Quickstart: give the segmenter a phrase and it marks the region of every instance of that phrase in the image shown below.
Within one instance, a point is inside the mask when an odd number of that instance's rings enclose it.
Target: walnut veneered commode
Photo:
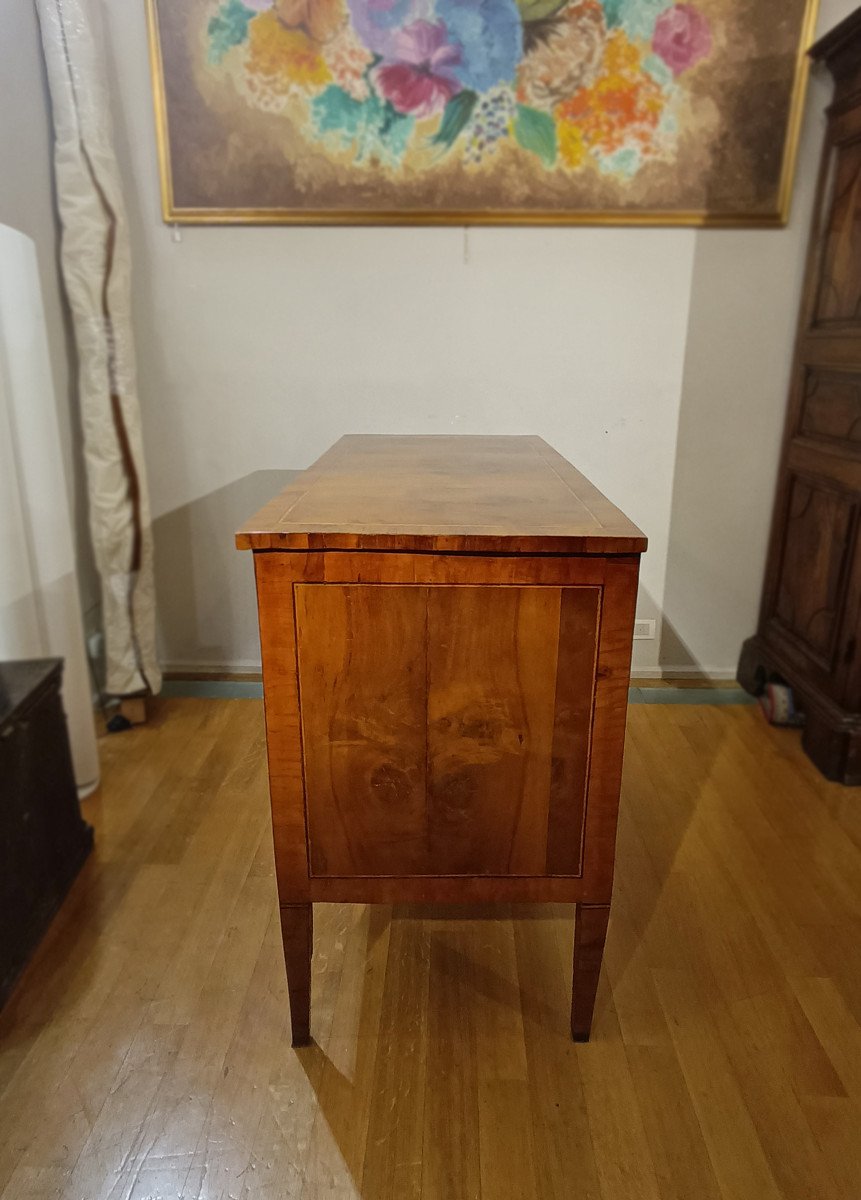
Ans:
[[[254,550],[261,638],[274,844],[295,1045],[308,1041],[313,902],[569,901],[576,905],[572,1034],[588,1038],[609,910],[639,558],[647,539],[573,467],[539,438],[446,436],[345,436],[237,534],[237,546]]]

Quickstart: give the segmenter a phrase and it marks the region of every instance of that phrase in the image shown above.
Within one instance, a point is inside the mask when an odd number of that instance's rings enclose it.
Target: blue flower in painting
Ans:
[[[400,28],[426,16],[425,10],[433,7],[420,0],[348,0],[351,19],[355,32],[370,51],[383,57],[392,56],[396,34]]]
[[[622,27],[630,39],[651,41],[657,19],[663,11],[672,6],[673,0],[602,0],[606,20],[608,27]]]
[[[450,41],[461,46],[461,61],[452,70],[464,87],[482,93],[499,84],[512,81],[523,53],[523,32],[519,10],[514,0],[436,0],[436,16],[445,23]]]

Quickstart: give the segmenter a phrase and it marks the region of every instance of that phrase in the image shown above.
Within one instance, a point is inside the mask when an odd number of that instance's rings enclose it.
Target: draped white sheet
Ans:
[[[85,0],[36,0],[52,103],[55,132],[55,167],[59,210],[62,224],[62,270],[73,318],[79,362],[79,386],[89,498],[89,518],[96,563],[101,576],[107,666],[106,691],[118,696],[158,690],[162,682],[155,649],[155,605],[151,521],[141,433],[131,320],[130,248],[120,179],[114,151],[97,4]]]
[[[98,784],[99,767],[90,676],[86,659],[67,483],[64,469],[35,248],[27,236],[0,224],[0,659],[20,659],[56,656],[64,658],[62,697],[67,720],[76,781],[83,795]]]

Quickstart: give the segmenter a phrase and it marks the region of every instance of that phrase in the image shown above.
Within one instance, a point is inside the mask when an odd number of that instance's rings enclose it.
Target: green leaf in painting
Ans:
[[[543,20],[553,15],[566,5],[569,0],[516,0],[523,23]]]
[[[210,41],[208,57],[210,62],[217,65],[232,47],[243,43],[248,35],[248,27],[255,14],[252,10],[244,6],[240,0],[226,0],[210,20],[207,27],[207,31]]]
[[[477,94],[473,91],[466,89],[456,94],[446,105],[439,128],[430,141],[435,145],[439,145],[447,149],[451,147],[465,127],[471,115],[477,100]]]
[[[514,132],[517,142],[525,149],[536,154],[546,166],[552,165],[556,157],[557,146],[555,122],[550,115],[528,106],[518,105],[514,122]]]
[[[311,113],[314,130],[318,137],[330,137],[343,147],[352,146],[357,162],[377,159],[396,165],[403,159],[414,125],[414,118],[398,113],[388,102],[384,102],[373,92],[365,101],[358,101],[339,87],[331,84],[311,101]]]

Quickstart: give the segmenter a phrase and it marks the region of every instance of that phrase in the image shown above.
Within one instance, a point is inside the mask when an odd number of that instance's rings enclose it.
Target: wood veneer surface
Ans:
[[[240,549],[380,549],[536,553],[640,553],[648,544],[641,531],[571,464],[540,438],[531,436],[402,435],[346,435],[239,530],[235,540]]]

